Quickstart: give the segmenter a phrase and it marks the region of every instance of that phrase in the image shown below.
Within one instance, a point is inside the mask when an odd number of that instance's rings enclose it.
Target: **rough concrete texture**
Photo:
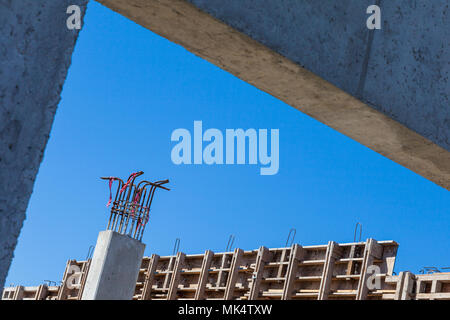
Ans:
[[[78,34],[78,30],[67,30],[66,21],[69,16],[66,12],[68,5],[79,5],[84,13],[88,0],[60,0],[56,1],[38,0],[0,0],[0,292],[3,287],[22,225],[25,218],[25,213],[38,170],[49,135],[56,109],[60,99],[60,93],[71,61],[71,57]]]
[[[366,26],[366,8],[376,0],[277,0],[96,0],[108,7],[216,65],[381,154],[445,188],[450,190],[450,155],[448,143],[449,131],[448,87],[449,56],[448,15],[445,1],[412,1],[394,0],[381,2],[383,30],[369,31]],[[418,21],[419,26],[412,26],[412,21]]]
[[[110,230],[100,232],[98,238],[83,293],[82,300],[130,300],[133,298],[145,248],[145,245],[141,242],[125,235],[120,234]]]
[[[314,73],[410,128],[437,144],[450,151],[450,32],[450,12],[448,0],[320,0],[229,0],[187,0],[196,6]],[[378,3],[382,11],[382,30],[369,31],[366,25],[368,6]]]

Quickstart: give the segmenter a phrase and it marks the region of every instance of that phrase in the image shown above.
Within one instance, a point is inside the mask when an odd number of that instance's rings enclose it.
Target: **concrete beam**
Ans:
[[[300,0],[97,0],[102,4],[160,35],[182,46],[188,50],[351,138],[450,191],[450,155],[449,60],[450,50],[445,44],[450,42],[448,30],[450,22],[446,0],[412,2],[408,0],[381,1],[383,23],[382,30],[369,31],[366,26],[366,9],[374,0],[340,0],[338,5],[335,0],[312,1]]]
[[[1,291],[10,265],[24,219],[26,210],[33,186],[49,135],[62,87],[64,83],[79,30],[67,30],[66,21],[69,16],[66,12],[69,5],[80,5],[83,17],[87,0],[60,0],[56,1],[36,0],[24,0],[18,1],[0,0],[0,291]]]

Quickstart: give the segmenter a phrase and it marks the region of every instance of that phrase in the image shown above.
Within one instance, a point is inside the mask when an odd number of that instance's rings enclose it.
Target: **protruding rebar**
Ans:
[[[172,256],[174,256],[179,252],[180,242],[180,238],[176,238],[174,245],[173,252],[172,251]]]
[[[166,190],[171,190],[163,185],[169,183],[169,180],[164,180],[153,182],[143,180],[136,184],[135,179],[144,173],[140,171],[131,174],[125,183],[120,178],[114,177],[101,177],[101,179],[109,181],[110,197],[108,206],[112,203],[111,211],[107,227],[108,230],[113,230],[119,233],[124,234],[141,241],[144,233],[145,227],[149,220],[150,209],[156,189],[159,188]],[[119,181],[114,198],[112,202],[112,186],[115,181]]]
[[[86,261],[87,260],[91,259],[94,251],[95,247],[96,246],[93,245],[89,246],[88,252],[86,257]]]
[[[294,242],[294,241],[296,234],[296,230],[295,228],[291,228],[288,235],[285,245],[285,247],[292,246],[292,245]],[[291,241],[290,245],[289,242],[289,241]]]
[[[227,247],[226,246],[225,252],[231,251],[235,240],[235,235],[231,234],[228,240]]]
[[[354,242],[356,242],[357,233],[358,227],[359,225],[359,231],[360,231],[359,235],[359,239],[358,242],[361,242],[362,232],[362,224],[359,222],[357,222],[355,227],[354,234]]]

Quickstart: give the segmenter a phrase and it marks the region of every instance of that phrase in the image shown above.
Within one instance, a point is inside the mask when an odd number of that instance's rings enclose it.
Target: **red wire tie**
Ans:
[[[109,200],[106,206],[109,207],[112,201],[112,185],[113,181],[117,178],[113,177],[109,177],[109,192],[110,190]]]
[[[134,177],[139,173],[137,171],[136,173],[132,173],[125,184],[124,185],[121,189],[120,192],[121,193],[126,189],[131,182]]]

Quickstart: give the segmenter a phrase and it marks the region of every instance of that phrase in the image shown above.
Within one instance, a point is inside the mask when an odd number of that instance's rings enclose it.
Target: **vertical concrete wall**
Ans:
[[[2,290],[22,226],[35,179],[49,135],[56,109],[60,99],[60,95],[71,61],[71,57],[79,31],[67,29],[66,22],[69,16],[66,12],[69,5],[80,5],[83,17],[88,0],[0,0],[0,291]]]
[[[98,238],[85,286],[83,293],[82,300],[131,300],[134,294],[136,283],[139,273],[145,248],[144,244],[137,240],[110,230],[100,232]]]

